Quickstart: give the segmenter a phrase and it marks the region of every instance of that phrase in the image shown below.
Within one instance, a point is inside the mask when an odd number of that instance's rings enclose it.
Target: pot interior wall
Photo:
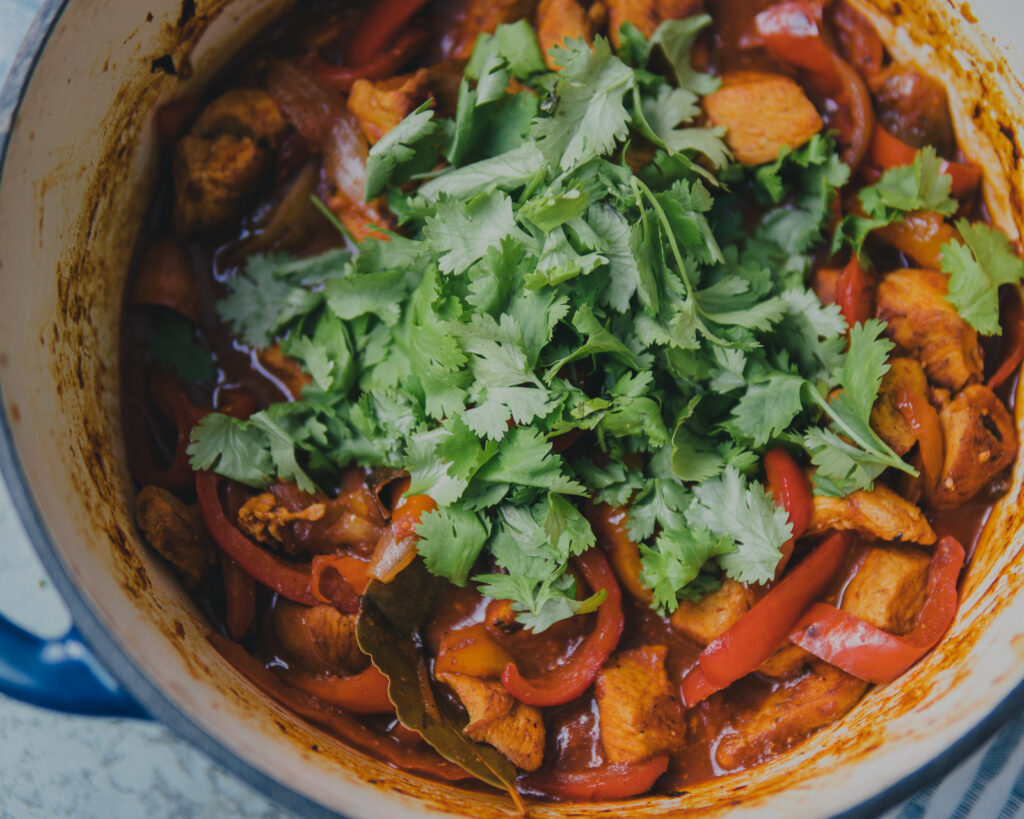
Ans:
[[[141,4],[120,0],[73,0],[65,10],[34,73],[12,135],[0,185],[0,284],[5,295],[0,326],[0,369],[6,413],[24,475],[57,560],[96,621],[159,691],[139,690],[156,712],[202,743],[211,735],[254,772],[353,817],[447,812],[480,818],[513,815],[507,799],[426,783],[368,759],[295,719],[251,689],[209,648],[204,620],[168,571],[139,540],[132,518],[133,492],[120,439],[117,338],[123,282],[151,189],[154,146],[151,117],[155,104],[201,84],[241,42],[271,19],[285,0]],[[717,780],[680,797],[631,802],[633,815],[765,811],[792,817],[848,808],[918,768],[976,724],[1020,682],[1024,665],[1024,641],[1016,635],[1024,610],[1020,493],[1024,474],[1018,465],[1010,493],[993,518],[965,584],[965,601],[953,631],[941,648],[897,683],[874,691],[848,717],[803,746],[751,773]],[[988,203],[1000,225],[1015,234],[1024,220],[1017,122],[1024,116],[1024,93],[998,43],[980,35],[962,5],[935,0],[909,5],[872,0],[868,5],[887,41],[901,58],[914,57],[934,72],[937,58],[947,83],[959,91],[955,120],[962,142],[988,166]],[[975,15],[994,32],[1014,34],[1003,3],[976,2]],[[622,815],[623,806],[538,807],[536,816]]]

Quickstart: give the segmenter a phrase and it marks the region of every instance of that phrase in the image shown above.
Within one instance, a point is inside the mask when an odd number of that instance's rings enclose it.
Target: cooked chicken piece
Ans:
[[[982,385],[971,385],[962,390],[939,414],[943,432],[945,454],[942,475],[932,500],[935,507],[950,507],[958,505],[969,499],[1002,470],[1012,462],[1017,452],[1017,436],[1012,416],[1002,402],[991,389]]]
[[[218,97],[203,109],[190,131],[194,137],[212,138],[222,134],[250,138],[268,147],[275,148],[282,140],[287,130],[287,122],[278,104],[266,91],[250,88],[235,88]]]
[[[690,639],[702,645],[706,645],[732,626],[750,607],[744,586],[727,577],[719,590],[707,595],[697,602],[682,600],[670,619],[672,626]]]
[[[370,660],[359,649],[356,639],[356,614],[343,614],[330,605],[304,606],[279,597],[274,606],[273,615],[274,629],[287,660],[297,663],[309,672],[318,673],[325,670],[340,675],[355,673],[366,668]]]
[[[950,390],[932,385],[929,385],[928,397],[930,402],[940,411],[948,405],[952,399],[952,393]]]
[[[814,495],[811,520],[807,531],[807,535],[817,535],[833,530],[856,530],[885,541],[896,541],[911,542],[927,545],[936,542],[936,535],[918,507],[880,483],[876,483],[872,491],[861,490],[842,498]]]
[[[889,360],[889,369],[882,380],[877,399],[872,409],[870,423],[875,432],[900,456],[905,454],[916,444],[916,437],[908,422],[898,406],[898,396],[901,389],[924,396],[928,396],[928,386],[925,374],[921,366],[916,360],[904,357],[897,357]]]
[[[803,671],[807,663],[813,656],[804,649],[787,640],[757,668],[758,672],[766,676],[778,679],[790,679]]]
[[[757,165],[774,161],[783,147],[797,148],[803,145],[823,127],[822,119],[799,85],[790,78],[780,75],[743,72],[741,77],[730,79],[728,73],[723,79],[723,86],[703,100],[709,123],[727,128],[725,140],[738,161],[748,165]]]
[[[680,747],[685,739],[685,729],[681,704],[669,681],[665,667],[667,648],[658,644],[621,652],[611,658],[596,678],[595,695],[600,717],[601,742],[607,761],[611,763],[634,763]]]
[[[180,234],[211,230],[221,226],[239,215],[250,198],[263,184],[270,166],[271,154],[249,137],[237,137],[230,134],[221,134],[212,138],[187,135],[177,142],[173,163],[173,172],[175,191],[174,224]]]
[[[216,550],[204,524],[197,506],[186,504],[170,492],[157,486],[145,486],[139,493],[136,502],[136,517],[139,528],[146,539],[157,552],[174,566],[186,587],[193,590],[216,561]]]
[[[458,23],[453,32],[447,36],[445,52],[449,57],[467,59],[471,56],[478,37],[482,33],[493,33],[499,24],[514,22],[524,17],[531,18],[536,5],[536,0],[467,0],[458,11]]]
[[[537,12],[537,35],[546,64],[553,70],[558,70],[558,66],[550,52],[555,46],[562,46],[565,39],[573,39],[584,38],[589,44],[593,36],[590,19],[585,9],[575,0],[540,0]]]
[[[704,0],[607,0],[608,14],[608,32],[614,46],[618,48],[621,41],[619,32],[622,24],[628,22],[636,26],[645,37],[650,38],[663,21],[673,19],[681,19],[698,13],[704,10]]]
[[[901,635],[910,631],[924,601],[930,558],[926,553],[916,549],[884,547],[875,547],[868,550],[856,572],[844,591],[841,608],[850,614],[860,618],[885,631]]]
[[[461,674],[449,673],[439,675],[439,679],[455,691],[469,715],[469,722],[462,731],[472,739],[490,744],[518,767],[528,771],[536,770],[542,762],[545,742],[545,729],[541,712],[536,708],[519,702],[507,692],[501,682],[496,680],[485,680]]]
[[[775,690],[758,706],[741,709],[732,720],[729,728],[718,744],[715,761],[724,769],[748,768],[797,744],[816,731],[841,718],[860,700],[869,684],[829,665],[816,661],[808,674],[786,683]]]
[[[976,330],[960,317],[955,307],[946,300],[947,278],[942,273],[920,269],[901,269],[886,275],[877,289],[877,316],[888,324],[886,333],[906,354],[920,360],[930,380],[941,386],[956,390],[981,379],[983,368],[982,353]]]
[[[439,110],[454,112],[462,66],[461,62],[450,61],[427,68],[422,68],[413,73],[377,80],[360,79],[355,82],[348,98],[348,108],[358,120],[363,131],[371,144],[375,143],[424,102],[433,97]]]
[[[260,542],[271,545],[281,543],[285,537],[285,527],[292,522],[299,521],[314,522],[322,519],[326,511],[326,504],[321,502],[313,503],[301,509],[291,510],[269,491],[249,499],[238,512],[238,521],[239,527]]]

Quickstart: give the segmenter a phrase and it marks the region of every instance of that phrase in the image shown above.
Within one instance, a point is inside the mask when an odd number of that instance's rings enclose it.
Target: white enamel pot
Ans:
[[[54,707],[96,713],[147,713],[289,808],[311,816],[378,817],[452,815],[486,818],[515,815],[508,798],[427,782],[354,752],[274,704],[244,681],[208,644],[203,617],[167,569],[141,542],[132,519],[134,489],[126,467],[119,408],[118,333],[124,278],[152,189],[154,162],[153,110],[161,102],[202,86],[245,40],[279,14],[288,0],[50,0],[30,35],[0,100],[0,118],[13,117],[0,159],[0,466],[33,544],[69,606],[78,630],[66,640],[43,643],[0,620],[0,689]],[[1011,489],[994,513],[963,584],[963,601],[952,631],[928,658],[889,686],[876,688],[844,719],[759,769],[696,786],[686,794],[591,806],[536,805],[536,817],[697,815],[772,816],[870,815],[947,771],[1024,703],[1024,511],[1020,511],[1024,462],[1015,471]],[[996,222],[1015,239],[1023,225],[1024,5],[998,0],[859,0],[898,59],[915,60],[950,87],[957,135],[970,156],[986,167],[986,202]]]

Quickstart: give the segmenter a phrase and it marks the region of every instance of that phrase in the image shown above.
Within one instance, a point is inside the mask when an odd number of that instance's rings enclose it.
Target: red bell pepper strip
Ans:
[[[522,782],[524,790],[551,798],[580,801],[588,801],[621,799],[646,793],[667,769],[670,757],[661,755],[639,763],[606,764],[602,766],[575,771],[551,770],[526,777]]]
[[[394,41],[397,35],[418,10],[426,4],[427,0],[377,0],[363,17],[354,32],[347,53],[347,61],[351,66],[358,68],[366,65],[376,58],[383,49]]]
[[[911,164],[915,161],[918,151],[890,134],[881,124],[876,124],[872,139],[869,156],[870,163],[883,170]],[[970,194],[978,187],[982,176],[980,168],[973,165],[943,160],[939,171],[951,177],[951,194],[957,198],[962,198]]]
[[[874,309],[874,282],[868,273],[860,266],[858,258],[855,253],[848,263],[842,270],[838,279],[836,293],[838,303],[849,330],[857,323],[863,324],[872,316]]]
[[[344,677],[332,675],[316,675],[289,669],[281,669],[277,673],[288,685],[306,692],[320,700],[340,707],[351,713],[362,714],[383,714],[396,712],[394,706],[387,695],[389,679],[374,666],[370,666],[358,674]]]
[[[308,69],[319,80],[334,89],[343,93],[348,93],[357,79],[380,79],[393,76],[416,54],[426,41],[427,32],[420,30],[407,30],[400,35],[388,49],[378,53],[369,61],[356,67],[346,66],[336,66],[316,56],[308,60]]]
[[[314,597],[322,603],[333,606],[342,613],[353,613],[359,610],[360,597],[347,580],[343,571],[347,565],[339,559],[345,557],[338,555],[318,555],[313,558],[310,582],[310,589]]]
[[[814,92],[837,103],[830,125],[838,130],[844,148],[842,159],[854,169],[859,165],[869,146],[874,125],[873,107],[867,87],[857,71],[826,44],[821,33],[821,9],[806,0],[790,0],[760,12],[755,19],[757,30],[769,52],[778,59],[807,72],[806,81]]]
[[[925,602],[911,631],[903,636],[891,634],[834,607],[819,603],[813,606],[799,621],[789,636],[793,642],[818,657],[863,680],[880,684],[889,682],[899,676],[935,646],[946,633],[954,617],[958,602],[957,581],[966,556],[962,546],[954,537],[946,536],[936,546],[929,571]]]
[[[620,587],[602,551],[594,548],[574,558],[574,562],[593,592],[604,589],[607,595],[597,612],[595,628],[582,642],[567,663],[537,678],[530,679],[522,676],[514,663],[508,663],[502,675],[502,682],[507,691],[526,705],[541,706],[561,705],[577,698],[589,687],[618,644],[624,625]]]
[[[404,770],[428,774],[449,781],[470,780],[473,776],[460,767],[441,758],[431,748],[402,745],[364,726],[342,710],[288,685],[239,645],[217,634],[208,634],[207,639],[223,657],[262,692],[301,717],[332,732],[357,748],[370,753]]]
[[[787,511],[792,528],[792,537],[781,546],[782,556],[776,570],[776,579],[780,578],[792,554],[796,540],[800,538],[808,527],[812,513],[813,501],[810,483],[803,471],[785,449],[778,447],[765,453],[763,460],[767,484],[776,506],[781,506]]]
[[[1003,356],[1000,366],[987,382],[989,387],[994,390],[1003,385],[1018,369],[1024,359],[1024,302],[1017,287],[1011,287],[1007,294],[1007,300],[1001,321],[1003,332]]]
[[[816,597],[822,593],[842,563],[854,536],[849,532],[840,532],[829,537],[787,575],[732,626],[707,646],[699,658],[699,666],[689,673],[683,684],[684,701],[688,707],[753,671],[778,648],[799,618]],[[698,678],[688,681],[698,670],[707,682]]]
[[[256,545],[226,518],[218,493],[220,477],[214,473],[204,470],[196,473],[196,486],[200,510],[205,524],[217,544],[248,574],[255,580],[292,601],[311,606],[316,605],[318,601],[312,594],[310,586],[311,573],[309,568],[288,563]]]
[[[232,557],[221,549],[221,562],[225,593],[226,623],[228,632],[233,640],[240,640],[248,630],[255,616],[256,611],[255,590],[255,582],[251,576],[245,572]]]
[[[944,453],[944,441],[938,413],[925,396],[902,387],[897,392],[896,404],[910,426],[917,440],[922,463],[924,496],[926,500],[930,499],[937,486],[942,472]]]

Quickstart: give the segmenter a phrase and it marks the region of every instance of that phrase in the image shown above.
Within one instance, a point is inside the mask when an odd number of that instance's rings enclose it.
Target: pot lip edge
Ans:
[[[341,819],[345,817],[260,771],[211,735],[166,696],[155,683],[140,672],[127,653],[107,631],[71,580],[46,528],[17,450],[0,380],[0,474],[8,489],[12,506],[32,546],[69,609],[73,625],[107,671],[137,699],[145,711],[176,736],[190,743],[216,764],[284,807],[308,817]],[[948,747],[888,787],[842,811],[832,815],[833,819],[857,819],[876,816],[941,778],[990,738],[1012,715],[1024,706],[1024,678],[996,705]],[[0,89],[0,103],[9,103],[6,128],[0,131],[0,189],[3,181],[11,139],[35,71],[52,35],[72,0],[43,0],[12,62],[4,85]]]

